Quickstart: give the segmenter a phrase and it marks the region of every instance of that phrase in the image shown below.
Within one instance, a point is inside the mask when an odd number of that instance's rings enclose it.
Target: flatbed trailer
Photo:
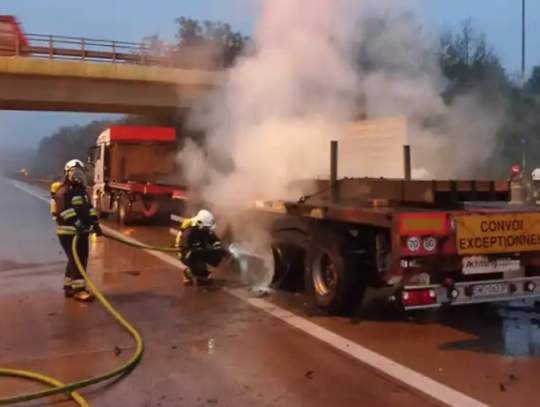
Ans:
[[[411,180],[410,148],[404,147],[404,179],[357,178],[337,179],[337,142],[332,142],[331,179],[306,182],[311,186],[310,194],[296,201],[251,201],[245,213],[246,221],[266,224],[272,239],[267,252],[272,259],[273,285],[280,286],[292,278],[301,282],[306,302],[312,309],[324,314],[336,314],[369,298],[376,304],[390,304],[404,311],[460,305],[540,298],[540,210],[535,206],[515,205],[511,200],[511,187],[507,181],[449,180]]]
[[[537,207],[513,204],[510,200],[510,184],[505,181],[484,181],[410,180],[410,148],[404,147],[405,179],[381,179],[365,178],[337,179],[337,142],[333,142],[330,179],[316,181],[310,198],[292,202],[282,201],[252,202],[249,216],[266,217],[272,237],[271,251],[274,262],[274,281],[282,281],[286,273],[300,275],[303,281],[303,289],[311,305],[321,312],[330,314],[340,312],[352,303],[362,301],[365,293],[371,291],[377,300],[392,303],[404,310],[532,298],[540,298],[540,212]]]
[[[330,143],[330,176],[326,179],[301,181],[299,187],[306,195],[295,201],[259,201],[247,203],[245,224],[261,223],[270,235],[267,257],[272,259],[273,285],[279,287],[294,282],[294,286],[302,290],[310,307],[324,314],[338,314],[355,303],[364,302],[389,303],[403,310],[409,310],[478,303],[540,298],[540,211],[538,207],[524,205],[521,199],[511,199],[518,186],[505,181],[457,180],[412,180],[411,151],[408,145],[407,122],[404,116],[351,123],[349,134],[343,138],[342,166],[351,178],[338,179],[338,140]],[[173,215],[173,221],[178,222],[191,215],[184,206]],[[234,230],[224,234],[225,239],[235,243]],[[383,178],[374,178],[377,168],[384,168]],[[173,199],[186,200],[185,196],[173,193]],[[363,148],[350,148],[357,141]],[[372,177],[357,177],[358,172]]]

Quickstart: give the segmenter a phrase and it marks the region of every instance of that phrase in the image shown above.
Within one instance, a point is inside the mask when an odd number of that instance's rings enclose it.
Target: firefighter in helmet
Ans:
[[[514,183],[522,182],[522,171],[520,166],[519,165],[515,165],[513,166],[512,166],[510,175],[509,180]]]
[[[532,196],[532,204],[536,205],[540,205],[540,168],[537,168],[531,172],[531,188],[530,192]]]
[[[77,266],[72,251],[72,244],[74,237],[78,235],[77,246],[77,253],[82,265],[86,269],[88,261],[89,249],[89,234],[92,232],[99,236],[101,235],[101,230],[96,212],[92,205],[87,193],[85,180],[84,165],[80,160],[73,159],[67,162],[64,168],[64,180],[54,194],[55,214],[57,225],[57,234],[61,245],[68,259],[65,273],[64,286],[65,296],[80,301],[88,302],[94,299],[93,295],[87,290],[86,283]]]
[[[175,246],[179,248],[178,258],[186,267],[184,271],[184,285],[192,285],[195,279],[207,280],[211,273],[219,264],[225,256],[226,252],[223,248],[221,241],[215,233],[215,226],[213,214],[206,210],[200,210],[195,217],[183,221],[180,232],[178,233]]]

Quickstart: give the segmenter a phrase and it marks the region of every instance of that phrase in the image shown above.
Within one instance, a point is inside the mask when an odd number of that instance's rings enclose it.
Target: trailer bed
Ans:
[[[109,184],[110,188],[124,191],[128,192],[139,193],[146,195],[171,195],[178,189],[175,187],[156,184],[150,183],[145,183],[129,181],[125,183],[111,182]]]

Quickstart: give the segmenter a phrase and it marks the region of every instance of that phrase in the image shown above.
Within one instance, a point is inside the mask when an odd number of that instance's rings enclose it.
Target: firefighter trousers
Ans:
[[[79,270],[75,261],[72,250],[72,243],[75,236],[73,235],[58,235],[62,247],[68,259],[68,261],[65,272],[66,280],[85,281]],[[77,253],[81,262],[81,263],[85,270],[87,269],[89,250],[89,233],[78,234],[77,245]]]
[[[210,249],[194,254],[188,259],[181,259],[181,261],[190,271],[193,276],[204,278],[210,274],[209,265],[211,270],[215,268],[220,264],[222,260],[225,255],[223,251],[219,250],[214,250]]]

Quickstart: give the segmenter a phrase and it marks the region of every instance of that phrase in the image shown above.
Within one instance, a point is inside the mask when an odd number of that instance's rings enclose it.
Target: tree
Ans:
[[[540,66],[538,65],[534,66],[532,70],[529,78],[528,78],[526,86],[527,90],[535,94],[540,94]]]
[[[200,49],[205,49],[208,53],[212,50],[219,55],[220,61],[223,67],[229,67],[233,65],[237,57],[240,56],[250,38],[243,35],[238,31],[233,31],[232,27],[227,23],[222,22],[204,21],[202,23],[196,20],[184,17],[176,18],[177,30],[177,49],[181,50],[186,47],[197,47]]]
[[[455,34],[450,31],[444,32],[440,39],[439,56],[439,64],[444,75],[455,87],[462,88],[467,88],[473,86],[487,86],[495,90],[508,90],[510,87],[510,83],[503,67],[493,49],[487,42],[484,34],[476,32],[473,27],[471,19],[467,19],[462,24],[460,33]]]
[[[145,54],[152,56],[156,56],[165,55],[170,51],[170,46],[165,43],[159,36],[159,34],[155,34],[150,36],[144,37],[142,43],[144,48]]]
[[[84,161],[88,150],[90,146],[94,145],[98,136],[102,131],[114,122],[109,121],[93,121],[84,126],[77,126],[63,127],[58,130],[52,135],[41,140],[38,146],[37,152],[30,173],[43,177],[55,177],[62,173],[62,169],[65,162],[75,158]]]

